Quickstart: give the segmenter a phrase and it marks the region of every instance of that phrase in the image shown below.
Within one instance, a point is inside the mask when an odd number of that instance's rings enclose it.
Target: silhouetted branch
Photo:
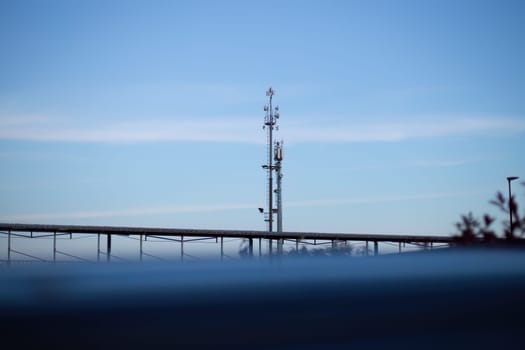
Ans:
[[[470,212],[466,215],[462,215],[460,221],[455,224],[458,234],[455,238],[458,242],[465,243],[480,241],[483,242],[491,242],[500,239],[496,233],[491,228],[491,226],[496,220],[488,214],[484,214],[482,223]],[[497,192],[495,198],[488,203],[495,205],[498,209],[512,217],[512,227],[510,221],[503,221],[503,237],[508,241],[513,241],[517,236],[521,237],[525,235],[525,212],[522,218],[519,215],[518,205],[514,195],[507,199],[501,192]],[[525,186],[525,181],[521,184]]]

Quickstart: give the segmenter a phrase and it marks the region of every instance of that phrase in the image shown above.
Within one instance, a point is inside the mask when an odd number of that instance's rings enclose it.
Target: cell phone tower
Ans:
[[[282,180],[283,176],[282,171],[282,163],[284,152],[283,143],[285,142],[281,140],[282,141],[276,141],[274,145],[274,156],[275,166],[274,166],[276,173],[276,188],[274,191],[276,195],[277,213],[277,232],[281,233],[283,232],[282,221]]]
[[[283,146],[283,140],[280,141],[276,141],[274,147],[274,156],[276,176],[276,181],[277,185],[274,191],[276,195],[277,215],[277,233],[283,233],[282,218],[283,211],[282,208],[282,176],[283,178],[282,169],[282,163],[284,151]],[[283,249],[284,241],[281,237],[278,241],[277,246],[278,254],[283,254]]]
[[[278,209],[275,209],[273,205],[273,172],[276,168],[273,163],[274,159],[274,153],[273,149],[274,144],[273,139],[273,134],[274,130],[278,130],[277,120],[279,119],[279,107],[277,106],[273,107],[272,101],[274,93],[274,91],[271,87],[265,92],[269,99],[269,104],[264,106],[265,115],[263,129],[267,129],[267,163],[261,167],[267,171],[268,201],[264,220],[268,222],[268,232],[273,232],[274,213],[278,212]],[[270,241],[270,252],[271,250],[271,239]]]

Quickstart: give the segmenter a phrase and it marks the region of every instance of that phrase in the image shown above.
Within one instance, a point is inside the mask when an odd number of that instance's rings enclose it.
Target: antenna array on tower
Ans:
[[[278,130],[277,120],[280,116],[278,106],[272,107],[274,91],[271,87],[265,92],[269,99],[269,103],[264,106],[265,115],[263,129],[267,129],[267,164],[262,166],[267,172],[267,183],[268,189],[267,196],[267,207],[264,212],[265,216],[265,221],[268,222],[268,231],[273,233],[274,214],[277,214],[277,232],[282,232],[282,196],[281,181],[282,177],[281,168],[281,164],[283,157],[283,141],[278,141],[274,143],[273,138],[273,133]],[[276,171],[276,178],[277,182],[275,191],[273,188],[274,184],[273,171]],[[274,208],[274,192],[276,195],[276,202],[277,208]]]

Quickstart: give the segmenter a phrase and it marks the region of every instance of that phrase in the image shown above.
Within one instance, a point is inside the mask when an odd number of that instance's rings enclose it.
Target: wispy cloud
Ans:
[[[448,198],[455,198],[476,195],[482,192],[478,191],[472,191],[468,192],[439,192],[431,193],[409,194],[405,194],[385,195],[357,197],[341,198],[331,198],[307,200],[295,201],[286,202],[286,207],[305,207],[326,206],[349,205],[362,204],[379,203],[407,201],[435,199]]]
[[[0,217],[1,221],[22,222],[44,221],[55,220],[82,219],[93,219],[147,216],[169,214],[198,213],[213,212],[230,210],[253,209],[258,206],[250,204],[212,204],[210,205],[196,205],[174,206],[160,206],[140,208],[134,208],[99,211],[76,211],[68,212],[46,213],[20,214]]]
[[[423,139],[443,137],[458,135],[482,135],[500,133],[518,133],[525,132],[525,118],[467,117],[437,117],[435,118],[413,118],[397,121],[391,121],[397,118],[384,118],[380,120],[367,122],[337,122],[330,125],[330,119],[321,125],[315,125],[305,126],[296,119],[293,124],[287,128],[287,134],[291,133],[292,142],[393,142],[414,139]]]
[[[83,125],[73,120],[30,116],[17,118],[13,117],[0,116],[0,139],[12,140],[99,143],[185,142],[214,142],[265,143],[261,128],[262,116],[248,116],[244,118],[215,117],[211,118],[164,118],[145,120],[132,120],[125,122],[109,122],[92,125]],[[357,121],[353,118],[323,118],[323,123],[313,118],[291,117],[283,122],[283,135],[289,143],[324,142],[396,142],[413,139],[422,139],[464,135],[512,134],[525,132],[525,118],[495,117],[456,117],[446,116],[437,118],[385,118],[373,120],[367,122]]]
[[[235,204],[228,203],[224,204],[205,204],[199,205],[157,206],[141,208],[133,208],[113,210],[97,211],[80,211],[49,213],[40,213],[18,214],[6,216],[0,216],[0,221],[5,222],[42,222],[54,220],[71,220],[115,218],[130,217],[142,217],[169,214],[202,213],[235,210],[254,210],[259,206],[254,203],[241,203]],[[286,208],[301,207],[312,207],[335,206],[391,202],[424,200],[446,198],[453,198],[470,196],[482,193],[478,191],[476,192],[465,192],[406,194],[373,196],[341,198],[325,198],[304,200],[290,201],[285,203]]]
[[[13,123],[11,117],[5,121],[0,117],[0,139],[11,140],[70,142],[97,143],[133,143],[156,142],[186,142],[191,141],[257,143],[263,143],[265,139],[256,137],[260,126],[256,119],[244,119],[220,118],[193,120],[189,118],[172,120],[168,119],[144,120],[136,120],[124,122],[112,122],[96,125],[80,125],[72,121],[48,119],[35,120],[34,122],[24,118],[18,123]]]
[[[431,160],[426,159],[428,160],[424,160],[416,161],[414,162],[409,164],[410,166],[421,167],[428,167],[432,168],[435,167],[454,167],[461,166],[480,161],[480,160]]]

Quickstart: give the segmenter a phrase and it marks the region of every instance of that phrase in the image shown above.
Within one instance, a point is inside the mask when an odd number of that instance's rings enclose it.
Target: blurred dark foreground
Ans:
[[[347,257],[287,258],[257,261],[142,264],[40,264],[3,266],[0,270],[0,336],[4,345],[11,344],[19,348],[45,348],[96,349],[101,348],[144,349],[194,345],[201,347],[304,349],[500,349],[525,349],[525,250],[471,249],[467,250],[448,250],[387,256],[351,258]]]

